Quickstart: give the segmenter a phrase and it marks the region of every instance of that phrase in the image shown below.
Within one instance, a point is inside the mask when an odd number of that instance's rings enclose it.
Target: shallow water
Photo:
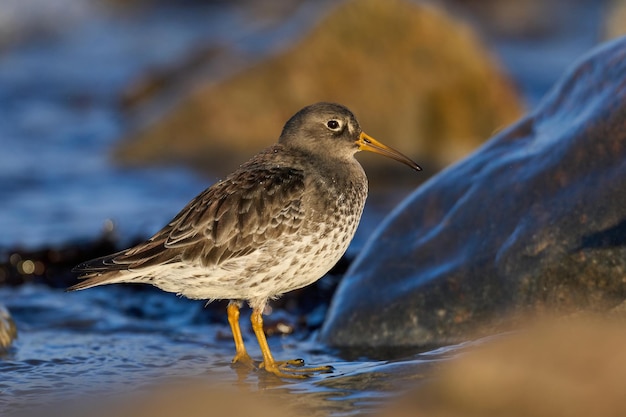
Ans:
[[[75,399],[137,390],[148,383],[156,383],[178,377],[194,377],[227,385],[260,389],[285,389],[285,394],[298,393],[302,402],[313,409],[324,410],[334,415],[348,415],[376,409],[401,392],[415,385],[433,361],[439,360],[454,352],[454,348],[428,354],[413,354],[392,361],[358,360],[348,361],[318,344],[312,334],[302,341],[300,334],[270,337],[269,342],[276,358],[305,358],[308,364],[331,364],[336,370],[331,374],[319,375],[305,380],[286,381],[261,372],[231,367],[230,361],[234,353],[234,347],[225,317],[217,318],[199,302],[189,301],[156,291],[137,291],[121,286],[104,287],[76,293],[68,293],[39,286],[26,285],[16,289],[0,288],[0,297],[11,311],[19,330],[19,337],[13,348],[0,362],[0,408],[6,412],[37,404]],[[242,328],[250,354],[255,358],[260,358],[260,352],[248,325],[247,317],[242,317]]]

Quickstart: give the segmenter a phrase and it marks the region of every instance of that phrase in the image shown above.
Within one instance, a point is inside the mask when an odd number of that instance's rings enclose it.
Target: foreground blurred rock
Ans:
[[[312,416],[323,414],[311,414],[311,410],[299,403],[295,398],[292,402],[286,395],[277,395],[276,390],[260,391],[243,386],[239,388],[198,377],[192,378],[167,378],[163,377],[161,381],[146,385],[140,389],[132,389],[124,395],[103,395],[97,398],[87,397],[65,401],[45,410],[41,407],[33,407],[30,413],[17,414],[21,417],[31,417],[45,415],[56,417],[99,417],[122,416],[145,417],[170,417],[175,416],[194,417],[217,416],[242,417],[251,416],[265,417]]]
[[[626,85],[626,37],[602,46],[578,63],[552,90],[534,112],[509,129],[501,133],[470,157],[432,179],[404,202],[372,236],[341,282],[322,330],[322,340],[333,346],[407,346],[451,343],[501,330],[511,325],[503,316],[550,311],[566,314],[583,310],[604,311],[620,305],[626,296]]]
[[[626,354],[623,347],[626,343],[626,334],[623,321],[618,323],[586,319],[572,321],[552,321],[547,324],[531,326],[531,330],[501,337],[469,350],[459,357],[444,364],[420,387],[382,415],[390,417],[415,416],[545,417],[561,416],[578,417],[594,416],[601,417],[626,416],[626,402],[623,397],[626,384]]]
[[[0,304],[0,353],[4,352],[11,346],[13,342],[17,337],[17,329],[13,320],[10,314],[7,309]]]
[[[231,156],[239,161],[275,141],[287,119],[304,105],[323,100],[341,102],[354,110],[367,132],[411,155],[418,155],[432,167],[445,165],[474,149],[495,130],[517,118],[521,108],[516,92],[470,28],[433,8],[400,0],[360,0],[347,2],[332,8],[315,29],[285,52],[259,63],[217,84],[210,83],[187,98],[169,114],[121,144],[116,156],[124,163],[189,162],[221,174],[232,168]],[[384,166],[386,173],[391,165],[370,159],[368,166]]]

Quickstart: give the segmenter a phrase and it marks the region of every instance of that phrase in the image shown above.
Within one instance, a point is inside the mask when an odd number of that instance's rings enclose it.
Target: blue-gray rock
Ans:
[[[388,347],[437,345],[455,342],[501,330],[510,325],[509,317],[544,312],[568,313],[582,311],[608,311],[623,303],[626,295],[626,37],[598,48],[578,62],[547,95],[535,111],[493,138],[471,156],[433,178],[409,197],[383,222],[350,268],[336,293],[321,333],[321,340],[332,346]]]

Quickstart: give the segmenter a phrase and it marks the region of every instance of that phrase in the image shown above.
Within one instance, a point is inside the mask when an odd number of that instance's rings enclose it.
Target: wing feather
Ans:
[[[86,277],[98,275],[109,271],[134,270],[173,262],[184,261],[213,266],[250,254],[271,240],[278,239],[281,235],[296,233],[301,226],[304,214],[302,200],[305,189],[303,172],[297,169],[281,167],[266,167],[252,160],[224,180],[207,189],[188,204],[169,224],[147,241],[130,249],[80,264],[74,269]]]

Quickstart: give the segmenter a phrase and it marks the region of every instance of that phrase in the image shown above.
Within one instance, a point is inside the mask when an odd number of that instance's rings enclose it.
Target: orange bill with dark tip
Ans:
[[[363,132],[359,135],[359,139],[355,142],[358,144],[360,150],[364,150],[380,154],[391,158],[403,163],[420,172],[421,167],[412,160],[398,151],[379,142],[370,136]]]

